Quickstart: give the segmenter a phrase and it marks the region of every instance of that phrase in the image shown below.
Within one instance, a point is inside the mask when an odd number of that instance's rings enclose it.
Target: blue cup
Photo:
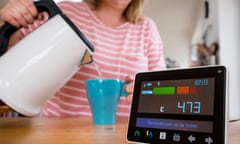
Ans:
[[[117,79],[91,79],[85,81],[86,87],[86,91],[91,110],[94,125],[114,125],[116,122],[116,112],[119,99],[121,96],[125,96],[129,95],[126,92],[124,86],[127,83]]]

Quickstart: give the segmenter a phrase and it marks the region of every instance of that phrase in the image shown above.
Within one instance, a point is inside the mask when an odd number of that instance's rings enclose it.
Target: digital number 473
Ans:
[[[185,101],[183,102],[178,101],[178,103],[177,107],[180,111],[181,109],[181,112],[186,113],[190,113],[199,114],[201,111],[201,102],[198,101],[198,102]]]

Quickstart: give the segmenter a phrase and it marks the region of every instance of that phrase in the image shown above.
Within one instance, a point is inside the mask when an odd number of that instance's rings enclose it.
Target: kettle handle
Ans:
[[[18,30],[19,29],[15,27],[8,23],[5,23],[0,29],[0,56],[4,54],[7,50],[7,46],[8,46],[9,39],[11,35],[12,34]],[[62,13],[60,9],[58,7],[53,0],[41,0],[39,1],[35,1],[34,4],[39,12],[43,12],[45,11],[49,14],[49,18],[50,18],[58,14],[60,14]]]

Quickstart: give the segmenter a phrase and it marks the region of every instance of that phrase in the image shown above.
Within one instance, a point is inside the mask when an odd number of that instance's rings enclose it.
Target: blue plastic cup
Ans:
[[[118,102],[121,96],[127,96],[124,86],[127,83],[117,79],[89,79],[91,80],[86,80],[85,85],[86,83],[86,91],[91,110],[92,114],[93,122],[94,125],[114,125],[116,122],[116,113]]]

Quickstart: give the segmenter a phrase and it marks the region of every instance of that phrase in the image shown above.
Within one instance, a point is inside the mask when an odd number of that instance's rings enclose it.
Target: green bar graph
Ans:
[[[153,90],[153,94],[156,95],[171,95],[175,94],[175,87],[155,87]]]

